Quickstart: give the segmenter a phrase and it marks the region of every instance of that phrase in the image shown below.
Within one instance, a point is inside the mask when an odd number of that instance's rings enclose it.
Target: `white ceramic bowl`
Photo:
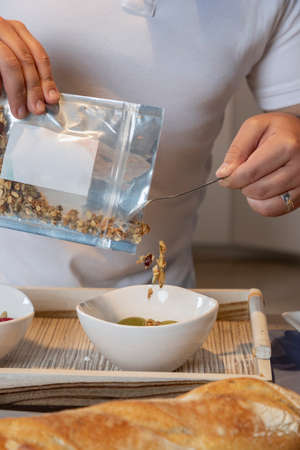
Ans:
[[[180,366],[198,350],[210,331],[216,319],[218,308],[217,301],[204,295],[180,287],[166,285],[161,290],[158,286],[138,285],[109,291],[96,298],[80,303],[77,307],[77,314],[83,328],[89,338],[103,355],[120,368],[125,370],[142,371],[172,371]],[[168,325],[147,327],[143,326],[129,326],[116,324],[122,319],[130,316],[138,316],[162,321],[167,320],[174,320],[179,322]],[[150,299],[147,298],[148,288],[152,287],[154,292]]]
[[[0,285],[0,315],[3,311],[7,311],[8,316],[14,319],[6,322],[0,322],[0,359],[15,348],[24,336],[31,323],[34,313],[34,308],[28,297],[22,292],[15,288],[5,285]]]

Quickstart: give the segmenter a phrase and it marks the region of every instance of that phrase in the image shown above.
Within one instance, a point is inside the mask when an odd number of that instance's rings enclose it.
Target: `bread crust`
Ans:
[[[246,378],[232,378],[206,384],[174,399],[129,400],[108,402],[88,407],[24,418],[9,418],[0,420],[0,448],[5,450],[80,449],[88,450],[111,449],[149,450],[164,449],[239,450],[300,450],[300,396],[293,392],[273,384],[256,379]]]

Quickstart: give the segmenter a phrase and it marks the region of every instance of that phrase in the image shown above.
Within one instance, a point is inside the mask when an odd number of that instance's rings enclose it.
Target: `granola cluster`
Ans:
[[[156,259],[157,264],[152,268],[153,274],[152,282],[154,285],[157,281],[161,289],[162,288],[165,282],[165,275],[166,265],[167,265],[165,257],[166,251],[167,249],[165,244],[163,241],[159,241],[159,258]]]
[[[152,284],[158,283],[161,289],[165,282],[165,272],[167,264],[166,262],[165,255],[167,250],[165,242],[161,240],[159,243],[159,256],[156,260],[156,264],[152,268],[153,277],[152,278]],[[153,264],[155,260],[155,256],[150,253],[140,256],[136,263],[139,264],[143,263],[145,268],[146,269],[150,268],[152,264]],[[153,289],[149,287],[148,292],[148,299],[150,299],[153,293]]]
[[[150,319],[146,319],[145,322],[145,326],[157,326],[162,325],[162,322],[160,321],[155,321],[154,319],[148,318]]]
[[[11,181],[0,178],[0,215],[16,216],[22,219],[33,219],[59,226],[63,226],[81,233],[104,237],[116,241],[125,240],[137,244],[141,242],[143,235],[149,233],[151,227],[139,220],[134,218],[128,223],[123,222],[113,217],[108,217],[98,212],[87,211],[83,216],[77,209],[71,209],[65,212],[61,204],[56,206],[49,204],[45,196],[35,186]],[[0,171],[1,171],[4,153],[7,143],[7,137],[5,131],[7,124],[3,111],[0,110]]]
[[[145,270],[149,268],[152,264],[155,258],[151,253],[146,254],[148,255],[143,255],[139,257],[139,259],[135,262],[138,264],[144,264],[144,266]]]

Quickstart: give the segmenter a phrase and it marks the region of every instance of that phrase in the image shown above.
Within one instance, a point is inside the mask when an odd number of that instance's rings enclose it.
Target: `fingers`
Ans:
[[[262,178],[266,177],[286,164],[291,158],[293,150],[289,148],[288,140],[284,136],[280,137],[274,134],[269,137],[261,144],[255,150],[248,158],[245,162],[241,163],[239,167],[237,167],[232,175],[221,183],[224,186],[234,189],[242,189],[253,184]]]
[[[56,103],[59,98],[59,94],[55,85],[51,72],[50,62],[47,54],[43,48],[21,22],[10,21],[0,18],[0,71],[3,85],[5,89],[12,112],[18,118],[24,118],[28,112],[36,114],[42,114],[45,110],[45,102],[50,103]]]
[[[249,156],[256,148],[263,135],[266,130],[266,122],[262,118],[262,116],[254,116],[244,122],[232,143],[225,157],[224,162],[216,172],[216,177],[227,177],[231,175],[238,166],[247,160]]]
[[[295,188],[300,185],[300,173],[299,169],[300,165],[300,160],[298,164],[288,164],[275,171],[268,175],[263,177],[255,183],[251,184],[246,187],[242,189],[242,193],[247,197],[258,200],[265,200],[276,196],[281,194],[282,192],[289,191]]]
[[[0,41],[0,70],[4,87],[7,95],[12,113],[16,117],[22,119],[27,115],[27,109],[26,105],[27,99],[25,82],[22,70],[18,61],[16,57],[12,51],[4,44]]]
[[[17,98],[22,99],[29,111],[39,114],[44,112],[45,108],[44,100],[39,77],[32,54],[24,41],[19,36],[14,29],[8,22],[4,21],[1,25],[1,44],[7,48],[7,57],[3,59],[2,79],[6,88],[8,84],[10,88],[7,93],[9,100],[14,103]],[[20,71],[23,76],[23,83],[21,83],[21,78]],[[12,109],[16,109],[16,105],[14,104]],[[24,98],[24,87],[25,89],[25,100]],[[10,57],[8,57],[9,53],[11,53]],[[17,110],[21,109],[17,106]],[[19,95],[20,91],[23,93]]]
[[[280,195],[264,200],[259,200],[248,198],[247,199],[249,206],[256,212],[264,216],[271,217],[275,217],[287,214],[292,210],[296,209],[300,207],[300,187],[289,190],[291,202],[290,206],[282,199]],[[288,191],[283,191],[282,194],[286,193]]]
[[[43,47],[33,36],[28,30],[23,23],[16,21],[10,21],[10,23],[17,33],[26,44],[32,55],[39,75],[42,90],[46,103],[52,104],[57,102],[59,99],[59,92],[57,88],[54,80],[52,74],[49,56]]]

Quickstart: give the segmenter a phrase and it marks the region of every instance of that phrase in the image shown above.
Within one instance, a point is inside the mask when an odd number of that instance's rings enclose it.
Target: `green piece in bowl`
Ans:
[[[118,324],[124,325],[135,326],[144,326],[146,325],[146,321],[144,318],[138,317],[127,317],[129,318],[125,318],[119,321]]]
[[[136,326],[153,326],[166,325],[176,323],[176,321],[171,320],[161,321],[163,322],[152,320],[154,319],[145,319],[141,317],[130,317],[122,319],[117,323],[123,325]]]

